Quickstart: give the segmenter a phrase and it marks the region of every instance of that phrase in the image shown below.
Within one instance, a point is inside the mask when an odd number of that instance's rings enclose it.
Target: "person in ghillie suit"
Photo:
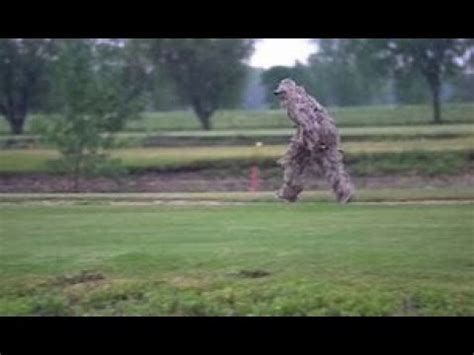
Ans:
[[[278,162],[284,169],[283,184],[277,194],[279,198],[294,203],[303,189],[303,174],[308,167],[314,167],[321,171],[327,179],[339,202],[346,203],[350,201],[354,193],[354,188],[343,164],[343,152],[340,146],[340,138],[334,121],[325,108],[306,92],[304,88],[297,85],[292,79],[283,79],[273,93],[278,96],[282,108],[286,109],[289,119],[296,125],[296,131],[291,140],[287,151]]]

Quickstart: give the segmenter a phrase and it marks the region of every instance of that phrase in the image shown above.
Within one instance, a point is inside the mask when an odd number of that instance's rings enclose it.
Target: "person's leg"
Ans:
[[[303,174],[308,163],[310,154],[303,146],[293,145],[284,157],[278,162],[284,167],[283,181],[283,185],[277,193],[277,196],[282,199],[292,202],[296,201],[304,186]]]
[[[342,154],[337,149],[331,148],[321,152],[318,162],[319,166],[337,197],[337,200],[342,203],[346,203],[350,201],[354,192],[354,188],[348,175],[344,168]]]

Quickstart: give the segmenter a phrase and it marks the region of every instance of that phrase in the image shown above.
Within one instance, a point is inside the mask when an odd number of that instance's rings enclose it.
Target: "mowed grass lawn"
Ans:
[[[0,213],[0,315],[332,315],[474,315],[474,228],[472,204],[416,204],[412,205],[358,204],[343,206],[328,202],[305,202],[294,204],[267,202],[210,205],[97,205],[92,201],[87,205],[42,206],[11,204],[2,206]]]
[[[339,127],[410,125],[432,124],[433,113],[431,105],[374,106],[334,107],[329,109],[330,114],[334,117]],[[243,130],[282,128],[291,128],[291,123],[282,109],[254,111],[240,110],[219,110],[211,118],[215,130]],[[139,119],[129,121],[125,130],[131,132],[149,132],[195,130],[200,131],[201,127],[198,120],[192,110],[186,111],[154,112],[143,113]],[[442,110],[443,119],[445,123],[474,123],[474,103],[450,103],[443,105]],[[48,117],[38,114],[32,114],[25,123],[25,133],[29,134],[35,131],[36,121]],[[9,134],[10,130],[5,119],[0,116],[0,134]]]
[[[422,137],[431,136],[436,138],[438,136],[459,136],[474,135],[474,124],[470,123],[464,124],[434,125],[431,124],[398,126],[347,127],[339,128],[342,138],[361,137],[385,137],[389,138],[393,136],[400,137]],[[207,131],[201,130],[150,132],[120,132],[115,135],[119,138],[138,137],[158,137],[193,138],[229,138],[242,136],[245,137],[254,137],[257,139],[262,136],[266,136],[289,137],[295,132],[295,128],[266,128],[260,129],[234,129],[220,130],[216,129]],[[40,135],[13,135],[5,134],[0,136],[1,140],[17,139],[40,138]]]
[[[385,137],[389,138],[394,137],[431,136],[433,137],[451,135],[461,136],[468,135],[474,135],[474,124],[451,124],[447,125],[435,125],[391,126],[355,127],[342,127],[340,131],[342,138],[363,137]],[[168,131],[156,133],[156,137],[197,138],[230,138],[238,136],[258,138],[262,136],[279,136],[288,137],[295,133],[295,128],[275,128],[271,129],[257,129],[247,130],[243,129],[221,130],[199,131]],[[150,133],[140,132],[125,132],[117,134],[121,138],[131,137],[150,136]],[[15,137],[10,135],[9,138]]]
[[[431,105],[409,105],[387,106],[367,106],[337,107],[327,108],[336,121],[339,127],[370,126],[405,125],[416,125],[432,123],[433,114]],[[211,119],[215,129],[244,129],[267,128],[288,128],[292,126],[284,111],[280,109],[256,111],[234,110],[218,110]],[[130,121],[127,127],[126,131],[155,131],[200,130],[199,122],[192,111],[175,111],[173,112],[156,112],[144,114],[142,120]],[[451,103],[443,105],[442,112],[445,123],[474,123],[474,103]]]
[[[259,148],[252,146],[196,147],[190,147],[170,148],[166,147],[154,148],[137,148],[117,149],[112,152],[112,156],[121,159],[124,165],[129,168],[169,168],[184,167],[205,162],[227,161],[259,159],[278,159],[285,151],[287,145],[265,145]],[[417,140],[397,141],[363,142],[348,142],[343,144],[344,152],[351,154],[401,153],[414,151],[437,152],[469,151],[474,148],[474,141],[472,137],[450,138],[438,140],[421,139]],[[59,153],[52,149],[9,149],[0,151],[0,172],[38,172],[47,171],[47,160],[59,158]]]

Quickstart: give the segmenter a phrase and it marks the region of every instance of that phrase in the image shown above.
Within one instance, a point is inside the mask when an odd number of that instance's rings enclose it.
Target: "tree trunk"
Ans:
[[[10,126],[10,127],[12,134],[18,135],[23,133],[23,128],[26,116],[27,115],[15,113],[11,113],[6,115],[6,118]]]
[[[433,123],[437,124],[441,123],[441,103],[440,99],[441,89],[441,75],[439,66],[435,65],[431,66],[431,70],[425,69],[424,71],[422,68],[422,74],[424,75],[431,90],[432,97],[433,117]]]
[[[435,84],[432,88],[433,102],[434,123],[440,124],[442,120],[441,115],[440,90],[440,86]]]
[[[201,125],[204,130],[211,130],[212,126],[211,128],[210,115],[208,114],[200,114],[202,115],[198,115]]]
[[[199,103],[195,102],[193,106],[195,112],[198,117],[199,120],[203,129],[206,130],[211,130],[212,128],[210,118],[213,112],[214,111],[204,109]]]

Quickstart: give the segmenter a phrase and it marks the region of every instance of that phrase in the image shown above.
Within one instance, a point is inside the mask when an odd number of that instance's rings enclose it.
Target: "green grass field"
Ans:
[[[368,137],[372,136],[377,137],[410,137],[431,136],[436,137],[450,135],[455,136],[474,135],[474,124],[451,124],[449,125],[423,125],[403,126],[343,127],[340,129],[340,133],[343,138],[349,139],[352,137]],[[161,132],[155,136],[162,138],[166,137],[183,138],[195,137],[204,138],[230,138],[242,136],[252,137],[256,139],[269,136],[284,137],[290,137],[294,132],[294,128],[274,128],[276,129],[228,130],[194,131],[177,131]],[[117,137],[140,137],[147,136],[147,133],[136,132],[121,133]]]
[[[127,148],[162,146],[176,147],[189,146],[208,146],[217,145],[221,146],[252,145],[259,141],[265,144],[286,144],[294,132],[294,128],[276,128],[278,129],[230,130],[191,131],[145,132],[121,132],[116,134],[116,143],[118,147]],[[440,139],[469,137],[474,138],[474,124],[452,124],[448,125],[424,125],[402,126],[368,127],[344,127],[340,129],[342,142],[364,141],[368,142],[379,141],[397,141],[423,139]],[[0,135],[0,148],[6,148],[10,149],[17,148],[46,148],[51,147],[37,135]]]
[[[263,202],[253,202],[235,195],[193,195],[193,204],[176,194],[168,199],[180,203],[159,205],[148,199],[142,204],[124,194],[113,197],[106,203],[82,194],[82,204],[53,204],[42,195],[44,201],[28,202],[28,195],[10,196],[5,199],[0,210],[0,315],[369,315],[474,315],[474,239],[473,204],[426,203],[416,202],[411,204],[357,203],[344,206],[316,199],[290,204],[271,201],[267,195],[260,196]],[[447,189],[444,193],[413,189],[407,197],[454,196]],[[384,191],[378,197],[398,196],[398,191]],[[212,197],[221,203],[208,204]],[[122,203],[112,203],[117,197]],[[66,194],[62,199],[72,201]]]
[[[50,203],[69,204],[99,204],[122,203],[147,204],[172,202],[173,203],[181,203],[220,202],[275,202],[275,192],[265,191],[254,192],[238,191],[231,192],[207,192],[165,193],[45,193],[0,193],[0,205],[8,206],[12,203],[42,206]],[[357,189],[355,202],[406,202],[429,201],[465,201],[474,200],[474,191],[471,187],[451,186],[452,187],[404,188]],[[332,202],[335,198],[329,190],[319,190],[317,191],[304,191],[299,198],[303,202]]]
[[[428,105],[406,105],[402,106],[375,106],[345,107],[329,108],[330,112],[340,127],[364,126],[409,125],[429,124],[432,120],[432,108]],[[292,126],[282,110],[255,111],[223,110],[217,112],[212,119],[215,129],[244,129],[267,128],[288,128]],[[127,130],[134,131],[158,131],[193,130],[200,129],[199,123],[192,112],[172,112],[168,113],[153,113],[145,114],[142,120],[130,122]],[[474,104],[446,104],[443,111],[446,122],[451,123],[474,123]]]
[[[180,193],[32,194],[0,193],[0,315],[365,315],[369,316],[474,315],[474,189],[468,185],[442,188],[405,188],[359,189],[354,203],[344,206],[337,205],[330,191],[304,191],[298,204],[288,204],[277,201],[273,192]],[[118,135],[125,147],[113,150],[112,156],[120,159],[129,171],[208,168],[219,176],[247,174],[249,165],[257,160],[262,168],[262,178],[276,170],[275,160],[284,152],[291,129],[282,111],[249,112],[221,111],[214,118],[216,132],[197,131],[198,123],[191,113],[179,112],[150,114],[140,121],[131,122],[127,130]],[[448,124],[430,125],[430,106],[364,107],[331,110],[342,131],[346,165],[353,176],[368,176],[405,174],[437,176],[469,173],[474,166],[474,109],[472,105],[446,105],[444,114]],[[25,149],[0,149],[0,173],[7,175],[50,172],[47,161],[59,157],[55,150],[37,146],[32,136],[23,136]],[[12,148],[6,125],[2,120],[0,146]],[[155,140],[169,140],[170,147],[142,147]],[[266,142],[258,151],[254,144],[258,139]],[[26,126],[29,134],[34,122]]]
[[[340,107],[329,108],[329,111],[336,120],[339,127],[376,126],[384,126],[423,125],[432,123],[432,109],[430,105],[404,105],[402,106],[374,106]],[[235,110],[219,110],[211,119],[216,130],[247,130],[260,129],[291,128],[291,124],[282,110],[253,111]],[[192,111],[173,111],[171,112],[162,112],[144,113],[142,119],[134,120],[129,122],[126,131],[147,132],[201,130],[199,123]],[[464,103],[462,104],[444,104],[442,112],[445,123],[474,123],[474,103]],[[25,133],[33,133],[36,119],[44,119],[44,115],[31,115],[25,125]],[[0,122],[0,134],[9,134],[8,123],[2,118]]]
[[[249,161],[253,159],[264,160],[274,160],[280,157],[286,149],[286,145],[265,145],[259,148],[252,146],[206,147],[153,148],[139,148],[117,149],[112,152],[112,157],[120,158],[125,166],[129,168],[175,168],[191,166],[197,166],[208,163]],[[474,147],[474,141],[471,136],[463,138],[452,138],[434,141],[423,139],[419,140],[367,142],[348,142],[343,145],[345,152],[352,155],[369,154],[380,154],[391,153],[395,154],[418,151],[423,152],[443,153],[452,152],[470,152]],[[59,153],[51,149],[11,149],[9,150],[0,150],[0,172],[38,172],[47,171],[47,161],[59,157]]]

